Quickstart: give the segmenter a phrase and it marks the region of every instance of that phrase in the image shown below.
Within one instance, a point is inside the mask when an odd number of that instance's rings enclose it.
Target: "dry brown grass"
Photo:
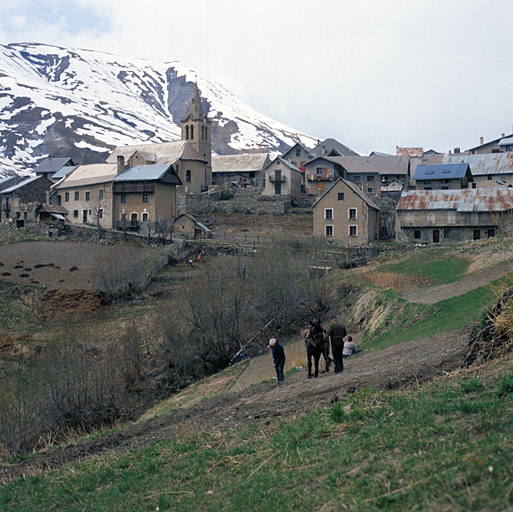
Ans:
[[[399,274],[391,272],[373,272],[366,275],[367,280],[376,286],[384,288],[402,289],[428,285],[429,281],[425,276],[415,276],[404,274]]]
[[[292,367],[302,366],[306,366],[306,351],[303,343],[295,343],[288,346],[287,349],[286,356],[290,363]]]

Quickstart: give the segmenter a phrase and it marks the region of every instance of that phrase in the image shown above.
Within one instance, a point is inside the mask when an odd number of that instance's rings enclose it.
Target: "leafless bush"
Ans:
[[[105,292],[107,299],[112,301],[123,298],[128,298],[140,294],[144,289],[146,282],[148,272],[140,252],[134,248],[129,246],[113,246],[110,253],[106,259],[99,263],[97,271],[97,275],[98,287]]]

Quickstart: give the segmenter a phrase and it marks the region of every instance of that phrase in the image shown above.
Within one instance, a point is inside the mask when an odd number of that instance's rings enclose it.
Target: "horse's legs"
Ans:
[[[307,356],[308,370],[308,378],[310,379],[312,376],[311,369],[312,371],[312,355],[310,349],[309,351],[309,347],[306,348],[307,352]]]
[[[320,355],[321,355],[320,351],[317,351],[314,356],[315,368],[315,372],[314,377],[317,378],[319,373],[319,365]]]

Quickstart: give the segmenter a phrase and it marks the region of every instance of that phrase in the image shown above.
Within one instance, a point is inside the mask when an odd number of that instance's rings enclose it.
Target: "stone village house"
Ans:
[[[443,164],[421,165],[417,165],[413,178],[416,190],[438,190],[461,189],[465,189],[469,188],[469,184],[473,184],[473,177],[468,163],[457,163],[455,164]]]
[[[363,193],[355,184],[340,178],[319,198],[313,206],[313,234],[317,237],[336,241],[348,247],[354,247],[364,245],[376,240],[379,220],[379,209],[370,198]]]
[[[495,236],[502,225],[511,223],[511,213],[513,209],[513,188],[498,188],[465,189],[451,190],[412,190],[402,193],[396,209],[396,235],[398,240],[406,240],[414,242],[435,243],[458,242],[473,240]]]
[[[284,196],[295,197],[300,196],[303,176],[300,170],[282,157],[276,157],[264,170],[265,182],[262,196]]]

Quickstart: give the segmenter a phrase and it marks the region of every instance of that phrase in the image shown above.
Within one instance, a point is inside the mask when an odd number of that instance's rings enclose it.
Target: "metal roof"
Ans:
[[[503,212],[513,209],[513,188],[491,188],[471,189],[437,190],[433,191],[419,190],[413,190],[402,193],[396,208],[398,211],[403,210],[454,210],[460,212]]]
[[[147,165],[135,166],[128,169],[117,175],[112,181],[114,182],[137,181],[153,181],[162,179],[167,172],[171,169],[171,164],[165,165]],[[176,178],[176,184],[181,184],[175,174],[173,174]]]
[[[60,170],[52,174],[51,178],[54,179],[59,179],[63,178],[72,172],[76,167],[77,166],[62,166]]]
[[[513,144],[513,136],[510,137],[501,139],[500,143],[499,141],[499,146],[505,145],[509,145]]]
[[[65,178],[55,185],[55,189],[61,189],[105,183],[112,181],[117,174],[117,165],[109,163],[96,163],[98,164],[81,165],[79,166]]]
[[[464,178],[469,167],[468,163],[457,163],[455,164],[443,164],[417,165],[413,180],[430,180],[449,179]]]
[[[477,176],[503,174],[509,174],[513,173],[513,153],[510,152],[506,153],[493,153],[466,155],[456,154],[446,155],[443,162],[444,164],[457,163],[468,163],[470,167],[473,176]]]
[[[263,169],[269,158],[268,153],[248,153],[244,154],[224,155],[212,155],[212,173],[221,172],[246,172],[259,171]]]
[[[41,176],[35,176],[27,179],[17,184],[6,189],[1,191],[0,194],[8,194],[13,192],[20,188],[21,188],[43,177]]]

